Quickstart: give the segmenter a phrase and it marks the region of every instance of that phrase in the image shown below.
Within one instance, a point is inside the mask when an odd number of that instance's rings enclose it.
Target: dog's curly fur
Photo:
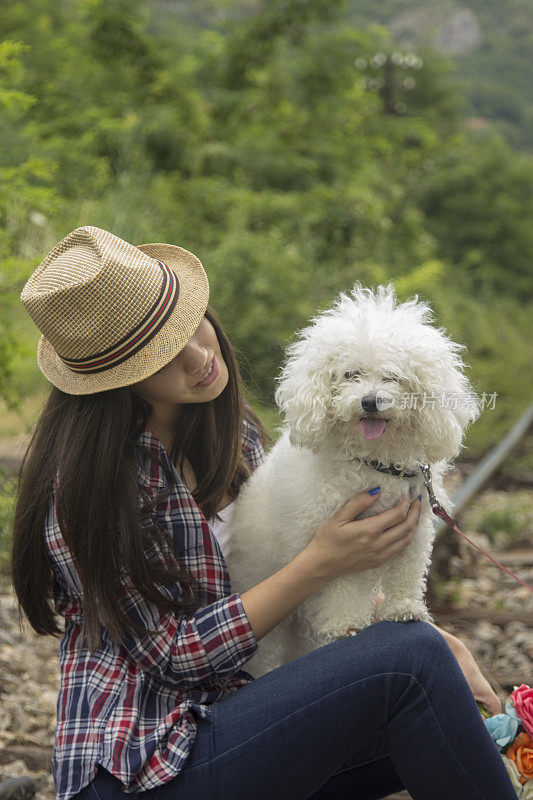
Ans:
[[[379,473],[359,460],[375,460],[409,470],[426,462],[430,463],[437,496],[449,510],[451,504],[442,486],[442,477],[461,448],[464,430],[479,414],[479,402],[463,372],[462,346],[450,340],[443,330],[433,326],[431,307],[415,298],[399,305],[392,285],[371,290],[356,284],[350,296],[343,293],[332,308],[314,318],[290,347],[275,398],[286,420],[282,435],[264,462],[244,485],[236,502],[231,529],[231,549],[227,561],[234,591],[243,592],[267,578],[295,557],[310,541],[316,529],[353,496],[380,484],[380,497],[366,513],[373,515],[390,508],[411,489],[413,498],[422,495],[422,511],[414,539],[401,554],[381,567],[338,578],[316,593],[260,642],[258,653],[246,667],[257,676],[323,644],[370,625],[377,592],[381,587],[386,597],[379,612],[382,619],[430,621],[424,598],[434,536],[433,517],[420,474],[410,479]],[[388,421],[380,438],[368,439],[368,427],[359,423],[365,416]],[[378,409],[368,415],[361,405],[364,397],[378,398]],[[417,397],[416,408],[405,402],[406,395]]]

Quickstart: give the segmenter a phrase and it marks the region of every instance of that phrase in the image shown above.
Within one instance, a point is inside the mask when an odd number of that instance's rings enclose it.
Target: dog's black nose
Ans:
[[[378,411],[376,400],[376,395],[367,395],[362,398],[361,403],[363,410],[368,413],[374,413]]]

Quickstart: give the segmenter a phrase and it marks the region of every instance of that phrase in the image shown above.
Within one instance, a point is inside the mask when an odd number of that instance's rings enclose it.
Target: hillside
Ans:
[[[431,48],[453,60],[456,69],[454,79],[461,82],[465,101],[464,114],[473,127],[480,128],[490,125],[504,135],[513,146],[530,152],[533,148],[533,95],[531,91],[530,55],[533,50],[533,4],[527,0],[492,0],[489,4],[483,0],[379,0],[350,0],[345,3],[344,15],[346,20],[358,28],[381,25],[389,30],[392,43],[401,48],[410,49]],[[259,6],[259,0],[151,0],[153,18],[156,24],[174,19],[178,23],[185,23],[206,27],[221,27],[235,19],[252,15]]]
[[[533,4],[525,0],[493,0],[489,3],[479,0],[388,0],[376,4],[367,0],[356,0],[349,3],[348,10],[349,17],[356,25],[365,26],[375,23],[384,24],[390,29],[395,42],[402,47],[417,47],[428,44],[454,59],[457,67],[456,74],[463,84],[466,101],[465,114],[473,119],[473,124],[482,125],[484,121],[490,122],[516,146],[530,150],[533,146],[533,95],[531,91],[531,75],[530,60],[533,47]]]

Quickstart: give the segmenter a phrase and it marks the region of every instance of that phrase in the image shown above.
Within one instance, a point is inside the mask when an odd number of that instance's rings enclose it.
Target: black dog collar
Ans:
[[[399,469],[391,464],[387,466],[376,460],[369,460],[356,458],[354,459],[364,464],[370,468],[378,471],[384,474],[405,478],[410,478],[418,476],[422,471],[421,467],[415,470],[403,469]]]

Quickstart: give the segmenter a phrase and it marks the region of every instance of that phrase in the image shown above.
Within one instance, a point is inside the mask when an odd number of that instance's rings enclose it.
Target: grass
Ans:
[[[29,433],[39,414],[45,395],[45,385],[37,391],[22,397],[17,408],[10,408],[0,399],[0,441],[13,438],[22,434]]]
[[[467,510],[463,512],[466,532],[474,533],[479,532],[486,535],[493,546],[503,549],[515,546],[526,546],[530,543],[533,529],[533,499],[530,489],[516,489],[511,492],[502,490],[488,489],[471,500]]]
[[[16,480],[14,476],[10,476],[3,470],[0,474],[0,479],[2,487],[0,494],[0,573],[9,573],[9,558],[11,531],[11,525],[16,486]]]
[[[444,580],[437,575],[436,575],[434,579],[432,587],[436,601],[440,603],[444,603],[454,605],[460,605],[462,600],[461,587],[462,577],[453,577],[448,580]]]
[[[505,601],[503,598],[498,598],[493,602],[492,607],[493,611],[498,612],[502,612],[506,610],[507,608]]]
[[[493,542],[497,533],[506,533],[510,539],[516,538],[518,534],[522,533],[524,526],[524,521],[522,516],[517,512],[515,508],[510,506],[494,510],[490,509],[484,512],[479,525],[479,531],[486,533]]]

